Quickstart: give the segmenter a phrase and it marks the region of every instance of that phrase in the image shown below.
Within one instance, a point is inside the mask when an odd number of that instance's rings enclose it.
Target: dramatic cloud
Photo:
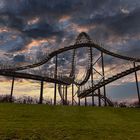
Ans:
[[[18,63],[22,62],[24,63],[33,61],[42,57],[46,53],[48,53],[54,49],[62,47],[74,43],[77,35],[81,32],[86,32],[90,35],[92,39],[97,40],[103,44],[106,49],[123,54],[130,56],[139,57],[140,47],[139,48],[140,40],[140,0],[74,0],[60,0],[62,1],[54,0],[0,0],[0,59],[1,63],[5,62]],[[112,57],[107,57],[105,61],[106,65],[106,70],[110,71],[109,70],[125,62],[120,61],[116,58],[114,61]],[[72,59],[66,54],[62,56],[60,63],[64,69],[64,65],[68,66]],[[80,68],[83,67],[86,61],[86,54],[82,55],[83,51],[80,52],[78,57],[81,59],[78,64]],[[53,60],[50,64],[51,70],[53,66]],[[98,52],[95,56],[99,56]],[[50,66],[45,66],[48,68]]]

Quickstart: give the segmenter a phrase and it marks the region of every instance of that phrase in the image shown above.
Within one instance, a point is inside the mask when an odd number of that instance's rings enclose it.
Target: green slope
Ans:
[[[77,107],[59,106],[53,107],[55,106],[39,105],[32,105],[10,104],[0,104],[0,140],[28,140],[95,140],[132,140],[132,139],[136,140],[140,140],[140,108],[113,108],[85,107]]]

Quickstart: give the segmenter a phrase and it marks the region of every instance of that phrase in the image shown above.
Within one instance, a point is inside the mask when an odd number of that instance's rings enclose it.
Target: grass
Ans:
[[[80,107],[76,106],[74,107],[62,106],[58,106],[36,105],[11,104],[6,104],[0,103],[0,140],[95,140],[132,140],[132,139],[136,140],[140,139],[140,108],[114,108],[106,107],[108,108],[90,107]]]

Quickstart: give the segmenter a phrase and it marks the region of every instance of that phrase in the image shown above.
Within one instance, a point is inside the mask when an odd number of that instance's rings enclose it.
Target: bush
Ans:
[[[136,102],[131,103],[130,106],[133,107],[140,107],[140,105],[138,101],[134,101]]]
[[[9,95],[0,95],[0,101],[1,103],[6,102],[14,102],[15,101],[15,97],[10,98],[12,97]]]

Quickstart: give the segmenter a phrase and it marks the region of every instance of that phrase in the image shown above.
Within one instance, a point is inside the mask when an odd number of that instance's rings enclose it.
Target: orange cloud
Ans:
[[[69,20],[71,17],[68,15],[63,15],[59,20],[59,22],[63,22]]]
[[[68,29],[68,30],[72,28],[73,30],[78,32],[79,33],[84,32],[88,32],[92,29],[96,28],[96,25],[92,25],[84,26],[80,26],[74,23],[73,23],[69,26],[72,27]]]
[[[27,21],[28,26],[29,25],[32,25],[38,23],[40,19],[37,17],[35,17]]]

